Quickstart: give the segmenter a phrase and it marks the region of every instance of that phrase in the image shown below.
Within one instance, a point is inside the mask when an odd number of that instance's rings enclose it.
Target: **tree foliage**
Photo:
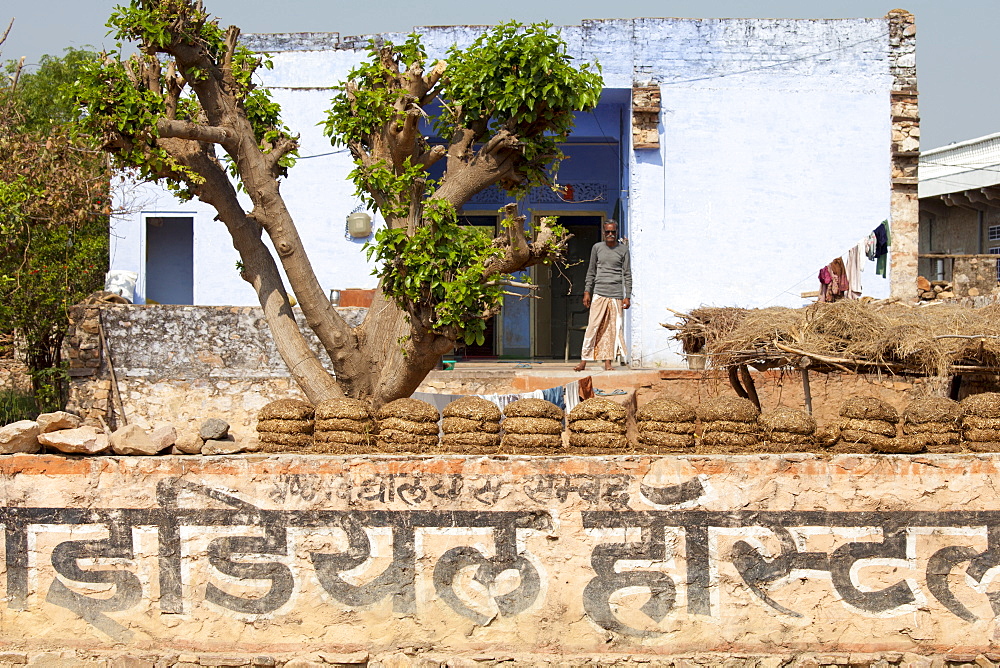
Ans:
[[[75,115],[70,85],[83,64],[93,60],[96,54],[70,49],[63,58],[45,56],[37,72],[20,75],[15,64],[7,63],[8,82],[0,91],[0,330],[14,333],[21,343],[39,407],[46,410],[61,405],[63,380],[60,349],[67,325],[67,308],[102,286],[107,264],[109,175],[105,157],[84,139],[72,133],[69,122]]]
[[[333,143],[349,147],[356,165],[350,176],[362,197],[388,222],[367,251],[376,260],[380,286],[366,320],[356,328],[349,327],[325,297],[278,187],[297,151],[297,140],[281,122],[279,108],[255,82],[254,71],[270,62],[239,45],[237,27],[223,31],[198,3],[187,0],[133,0],[113,13],[109,25],[119,39],[138,42],[140,54],[127,60],[107,56],[90,66],[78,89],[87,131],[99,136],[120,165],[137,168],[144,177],[161,180],[185,197],[197,197],[215,207],[240,254],[241,276],[254,287],[281,354],[307,395],[316,400],[343,393],[380,403],[409,394],[456,340],[482,341],[484,320],[496,313],[512,273],[535,264],[560,260],[565,248],[566,230],[547,222],[526,231],[515,207],[507,207],[503,232],[495,239],[458,225],[456,212],[478,191],[495,184],[517,195],[552,181],[552,169],[561,156],[557,145],[570,134],[574,111],[595,107],[601,90],[601,75],[586,66],[574,67],[561,39],[546,25],[505,24],[483,34],[469,49],[449,49],[447,60],[430,63],[418,36],[412,34],[402,45],[372,43],[368,60],[355,68],[333,101],[324,126]],[[297,329],[278,267],[279,261],[311,327],[329,353],[337,376],[332,381]],[[245,190],[253,206],[247,211],[236,197],[237,186]],[[444,176],[432,179],[431,166],[445,159]],[[262,232],[269,236],[274,256],[261,239]]]

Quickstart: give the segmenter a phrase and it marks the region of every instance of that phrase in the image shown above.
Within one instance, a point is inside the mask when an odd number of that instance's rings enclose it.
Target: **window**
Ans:
[[[989,226],[988,231],[988,241],[996,241],[1000,240],[1000,224],[995,226]],[[991,253],[995,252],[991,249]]]

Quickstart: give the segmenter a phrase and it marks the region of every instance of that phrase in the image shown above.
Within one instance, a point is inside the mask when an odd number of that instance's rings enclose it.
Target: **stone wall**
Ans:
[[[92,662],[118,666],[396,666],[551,665],[912,666],[997,665],[995,574],[1000,561],[995,543],[1000,456],[991,455],[858,456],[793,455],[668,457],[256,456],[69,459],[51,456],[12,455],[0,458],[0,663],[58,666]]]
[[[180,429],[192,428],[209,416],[224,416],[238,434],[251,431],[258,409],[268,402],[285,397],[302,398],[274,344],[260,307],[219,307],[123,305],[73,306],[64,355],[69,361],[71,381],[68,409],[87,417],[102,417],[114,426],[123,411],[128,421],[146,429],[169,422]],[[299,323],[320,359],[328,360],[312,331],[307,328],[300,311],[295,310]],[[338,309],[353,326],[359,323],[365,309],[346,308]],[[100,338],[102,328],[108,348],[102,349]]]

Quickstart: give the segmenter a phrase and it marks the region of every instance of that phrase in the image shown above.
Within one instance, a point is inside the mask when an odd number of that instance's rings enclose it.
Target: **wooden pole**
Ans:
[[[808,414],[812,415],[813,411],[812,400],[808,368],[802,368],[801,372],[802,376],[803,388],[806,410]]]
[[[755,383],[749,370],[746,365],[739,365],[739,371],[740,377],[747,394],[747,397],[760,411],[761,407],[760,399],[756,390]]]

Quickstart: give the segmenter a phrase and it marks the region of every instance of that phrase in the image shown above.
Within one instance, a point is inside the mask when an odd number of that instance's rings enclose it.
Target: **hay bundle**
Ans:
[[[365,403],[359,400],[350,398],[337,398],[321,401],[315,408],[314,452],[336,452],[345,450],[357,450],[363,445],[374,451],[376,426]]]
[[[898,412],[892,406],[881,400],[874,397],[854,397],[845,401],[841,408],[840,415],[845,418],[863,420],[880,420],[895,425],[899,420]]]
[[[578,404],[567,416],[570,446],[590,448],[627,448],[626,428],[627,412],[623,407],[611,400],[601,397],[593,397]]]
[[[550,402],[535,398],[525,398],[509,403],[504,410],[505,419],[502,424],[504,434],[501,440],[501,447],[507,449],[562,448],[563,410]]]
[[[377,413],[378,423],[377,443],[380,450],[392,452],[419,452],[430,449],[436,449],[438,442],[438,422],[440,415],[435,407],[427,402],[410,398],[401,398],[382,406]]]
[[[718,396],[701,403],[695,411],[702,424],[701,444],[711,451],[752,448],[759,445],[759,427],[757,421],[760,413],[756,406],[747,399],[730,396]]]
[[[788,407],[779,407],[774,410],[762,413],[758,421],[763,439],[767,445],[766,449],[777,452],[786,452],[811,446],[815,443],[816,419],[804,411]]]
[[[927,451],[940,453],[960,451],[961,406],[953,400],[942,397],[927,397],[914,400],[902,412],[902,429],[905,439],[912,442],[914,451]]]
[[[492,402],[477,396],[466,396],[453,401],[446,405],[441,414],[446,418],[462,418],[499,423],[502,416],[499,408]]]
[[[657,453],[682,451],[695,446],[695,409],[684,402],[664,398],[653,400],[637,410],[636,417],[639,443],[646,449]]]
[[[314,409],[309,403],[294,399],[281,399],[265,405],[259,412],[256,428],[262,452],[308,452],[313,442],[314,420]]]
[[[1000,393],[988,392],[968,396],[961,401],[962,417],[962,431],[966,447],[975,452],[995,452],[1000,451]]]

